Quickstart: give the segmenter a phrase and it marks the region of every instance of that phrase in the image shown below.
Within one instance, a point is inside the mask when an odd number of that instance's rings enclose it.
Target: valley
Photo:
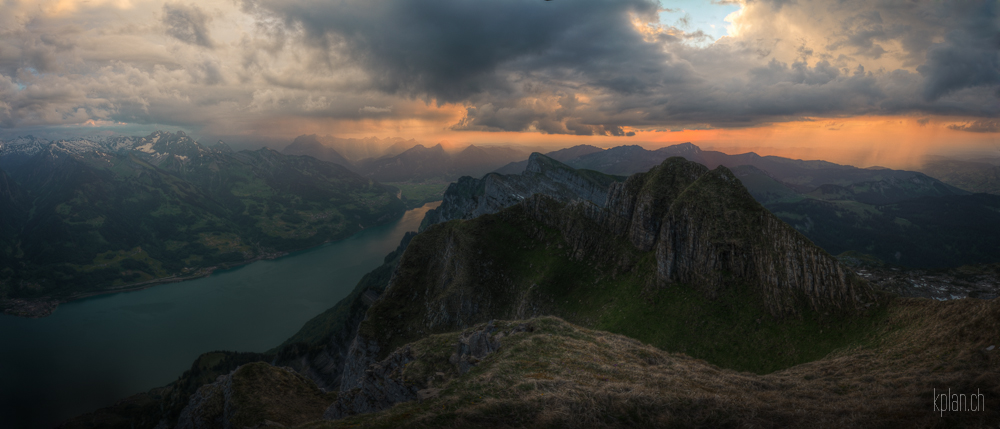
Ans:
[[[220,350],[240,351],[245,356],[267,351],[291,336],[307,321],[350,294],[353,287],[367,272],[379,266],[385,255],[395,249],[406,232],[415,230],[431,205],[406,212],[399,220],[365,230],[343,240],[269,260],[263,260],[227,270],[219,270],[203,278],[125,293],[105,294],[62,304],[52,316],[33,319],[0,314],[0,333],[5,345],[0,351],[0,426],[18,428],[50,428],[75,416],[113,404],[133,394],[169,384],[192,365],[199,355]]]

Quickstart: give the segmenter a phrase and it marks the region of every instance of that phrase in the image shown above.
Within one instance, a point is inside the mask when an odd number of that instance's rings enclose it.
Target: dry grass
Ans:
[[[1000,349],[985,351],[989,345],[1000,345],[1000,301],[966,300],[943,302],[900,298],[890,305],[888,318],[878,327],[877,346],[842,350],[820,360],[764,375],[722,369],[686,355],[666,352],[623,336],[580,328],[553,317],[531,320],[535,330],[503,337],[502,348],[462,377],[446,362],[457,334],[436,335],[414,344],[418,361],[408,366],[403,377],[419,385],[442,388],[439,396],[419,402],[403,403],[383,412],[335,422],[314,422],[307,427],[803,427],[984,427],[1000,423]],[[932,389],[985,394],[986,411],[933,413]],[[496,322],[502,332],[521,322]]]
[[[287,425],[295,425],[321,418],[328,404],[337,398],[335,393],[324,393],[312,382],[299,374],[274,367],[262,362],[243,365],[232,374],[232,391],[229,405],[234,411],[231,417],[231,424],[235,427],[251,427],[269,421]]]

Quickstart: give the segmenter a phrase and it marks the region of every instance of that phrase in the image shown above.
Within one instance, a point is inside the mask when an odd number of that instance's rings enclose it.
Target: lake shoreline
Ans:
[[[368,228],[362,227],[358,230],[345,237],[326,241],[313,246],[278,252],[268,252],[247,260],[198,269],[194,274],[164,277],[98,290],[74,293],[64,296],[46,296],[35,298],[16,298],[0,299],[0,314],[34,319],[47,317],[52,315],[59,305],[91,297],[117,293],[138,291],[159,285],[182,282],[207,277],[217,271],[237,268],[256,262],[264,260],[274,260],[294,253],[318,248],[325,245],[346,240],[371,228],[389,224],[402,219],[406,212],[399,217],[377,225],[373,225]],[[438,201],[423,202],[421,207],[438,202]]]
[[[57,426],[62,421],[97,410],[176,380],[203,353],[221,350],[261,353],[273,348],[299,332],[307,322],[350,294],[364,275],[383,264],[385,256],[395,250],[407,232],[416,230],[428,210],[438,203],[410,211],[395,222],[365,229],[348,238],[294,252],[274,259],[238,266],[234,264],[216,267],[211,275],[180,282],[181,276],[126,286],[131,289],[149,288],[131,293],[113,293],[86,299],[82,294],[65,293],[61,298],[81,298],[62,306],[49,317],[33,318],[0,315],[0,332],[4,332],[5,347],[0,348],[0,411],[6,426],[43,429]],[[186,272],[184,278],[208,272]],[[149,287],[171,281],[176,283],[162,287]],[[120,292],[127,288],[123,284],[110,292]]]
[[[34,319],[47,317],[52,315],[59,305],[91,297],[117,293],[138,291],[159,285],[181,282],[207,277],[219,270],[233,269],[263,260],[274,260],[297,252],[315,249],[328,244],[343,241],[363,232],[367,229],[389,224],[403,218],[405,212],[398,217],[377,225],[373,225],[368,228],[363,227],[342,238],[330,240],[311,246],[279,252],[269,252],[243,261],[202,268],[198,269],[194,274],[164,277],[98,290],[74,293],[64,296],[46,296],[34,298],[14,298],[0,299],[0,314]],[[433,201],[422,204],[427,205],[438,201]]]
[[[153,279],[99,290],[76,293],[63,297],[41,297],[32,299],[18,298],[0,300],[0,313],[18,317],[33,318],[42,318],[52,315],[60,304],[96,296],[119,293],[137,291],[164,284],[175,283],[207,277],[216,271],[237,268],[258,261],[276,259],[298,251],[313,249],[335,241],[328,241],[311,247],[285,252],[276,252],[268,253],[236,263],[225,264],[198,269],[194,274],[179,276],[172,276]]]

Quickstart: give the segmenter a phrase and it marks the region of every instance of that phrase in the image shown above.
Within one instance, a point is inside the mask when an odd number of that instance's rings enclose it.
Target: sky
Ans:
[[[223,139],[238,146],[283,145],[302,134],[415,138],[420,141],[548,146],[637,144],[652,147],[691,141],[703,147],[889,167],[911,165],[929,153],[1000,154],[1000,2],[984,0],[692,0],[655,2],[648,0],[203,0],[198,2],[121,0],[0,0],[0,139],[29,134],[51,138],[183,130],[203,140]]]

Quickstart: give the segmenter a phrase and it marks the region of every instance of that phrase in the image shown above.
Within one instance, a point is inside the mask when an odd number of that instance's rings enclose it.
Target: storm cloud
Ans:
[[[208,25],[212,19],[195,5],[186,6],[178,4],[167,4],[163,6],[163,14],[162,21],[166,28],[166,33],[171,36],[183,42],[208,48],[214,48],[214,43],[209,34]]]
[[[741,1],[728,36],[713,40],[697,29],[679,28],[659,21],[663,5],[651,0],[456,0],[426,1],[226,0],[186,3],[58,2],[52,0],[35,7],[10,2],[0,3],[0,127],[15,130],[19,127],[78,124],[89,121],[161,124],[239,132],[273,118],[348,121],[432,121],[441,129],[460,131],[526,131],[553,134],[628,136],[636,131],[742,127],[812,118],[869,115],[952,115],[970,131],[996,132],[995,119],[1000,113],[1000,24],[998,1],[938,1],[850,0]]]
[[[1000,114],[1000,108],[974,89],[1000,85],[996,2],[917,3],[844,1],[745,2],[743,16],[751,30],[721,39],[706,47],[689,43],[695,35],[657,22],[658,3],[646,1],[581,1],[556,4],[537,1],[479,2],[452,0],[428,4],[414,0],[391,0],[371,8],[367,2],[346,1],[333,4],[304,0],[293,1],[259,0],[252,4],[307,29],[309,43],[325,54],[335,52],[359,62],[375,88],[389,94],[467,105],[465,118],[452,126],[455,130],[538,131],[548,133],[624,135],[620,127],[738,127],[817,116],[921,113],[986,116]],[[826,21],[810,34],[810,19]],[[797,24],[796,32],[788,32],[790,23]]]
[[[949,125],[948,128],[960,131],[964,131],[982,133],[993,133],[1000,132],[1000,120],[978,120],[970,123],[955,125]]]
[[[927,78],[924,90],[924,97],[928,100],[936,100],[947,94],[967,88],[997,86],[1000,82],[1000,7],[997,2],[981,1],[983,2],[959,2],[955,12],[958,25],[951,29],[945,34],[943,42],[932,45],[927,52],[927,61],[916,69]]]

